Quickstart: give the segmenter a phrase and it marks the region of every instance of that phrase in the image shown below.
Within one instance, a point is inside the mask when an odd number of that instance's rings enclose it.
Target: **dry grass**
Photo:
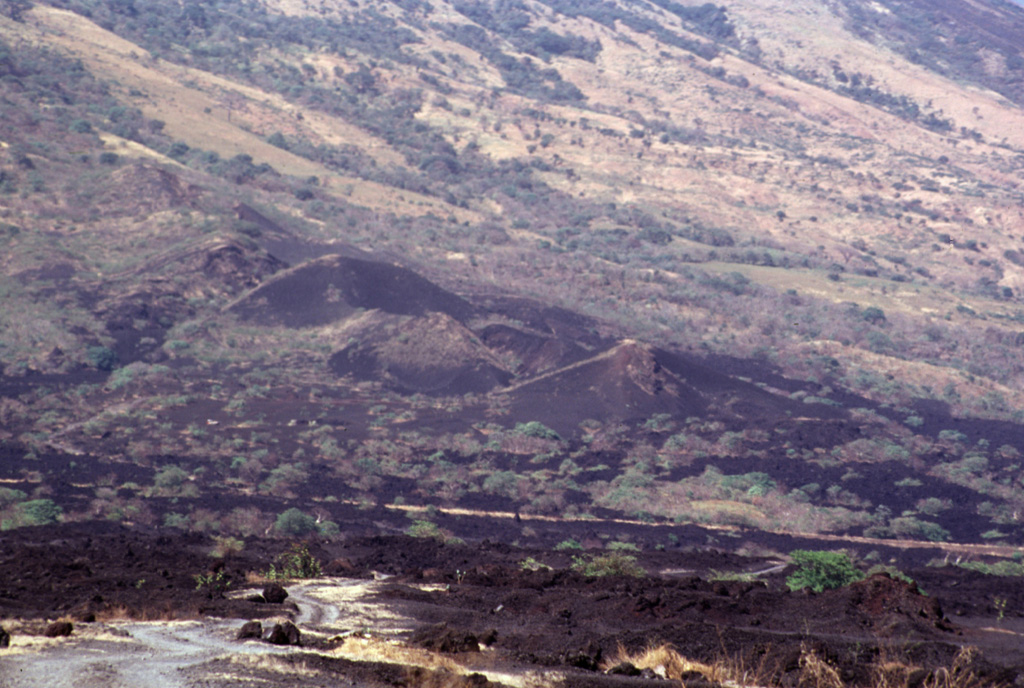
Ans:
[[[194,610],[165,608],[166,609],[142,609],[132,608],[122,604],[109,605],[95,613],[96,621],[101,622],[123,622],[127,621],[160,622],[177,621],[195,619],[198,615]]]
[[[800,669],[799,686],[810,688],[844,688],[844,684],[837,670],[817,654],[814,650],[803,646],[799,663]]]
[[[997,684],[988,683],[976,676],[971,668],[979,653],[974,647],[963,647],[957,653],[948,667],[940,667],[931,671],[922,684],[914,680],[914,675],[921,671],[921,667],[898,660],[880,659],[872,668],[872,688],[908,688],[912,683],[928,688],[994,688]],[[831,684],[821,684],[825,688]],[[820,684],[812,684],[815,688]]]
[[[343,644],[331,654],[355,661],[375,661],[433,670],[443,670],[453,672],[461,670],[460,665],[448,657],[422,649],[408,646],[397,641],[373,637],[350,636],[345,639]]]
[[[412,216],[433,212],[445,215],[454,214],[461,221],[478,219],[475,213],[441,203],[429,196],[335,173],[320,164],[271,145],[262,138],[264,130],[297,128],[295,113],[303,114],[303,132],[314,140],[360,142],[368,154],[388,163],[401,162],[401,157],[381,141],[339,119],[289,103],[276,95],[205,72],[148,57],[148,51],[73,13],[41,6],[32,12],[35,31],[27,30],[33,40],[68,53],[99,73],[114,75],[125,90],[134,89],[147,95],[143,98],[124,97],[150,117],[166,122],[165,132],[193,147],[214,151],[227,159],[243,152],[283,173],[301,177],[317,176],[329,191],[356,204]],[[139,155],[139,150],[118,148],[119,152]]]
[[[696,672],[712,683],[747,687],[780,685],[778,667],[768,662],[766,653],[759,662],[752,663],[742,656],[724,657],[711,663],[693,661],[683,656],[669,643],[650,647],[633,654],[621,647],[603,663],[602,670],[607,671],[623,663],[629,663],[641,670],[648,669],[664,679],[682,682],[682,677]],[[925,688],[997,688],[997,684],[987,683],[976,676],[972,668],[978,654],[975,648],[965,647],[958,652],[948,667],[932,669],[924,683],[917,683]],[[805,645],[801,649],[796,686],[800,688],[848,688],[837,669],[813,649]],[[871,669],[870,688],[908,688],[922,668],[900,660],[887,659],[883,656]]]
[[[269,654],[238,654],[230,656],[229,661],[232,665],[239,667],[239,672],[229,677],[242,681],[252,681],[251,671],[259,671],[271,674],[286,674],[290,677],[299,676],[307,678],[316,678],[321,672],[303,666],[299,663],[282,661],[280,656]]]
[[[630,653],[621,646],[617,650],[610,658],[604,661],[602,668],[606,671],[624,663],[629,663],[641,670],[648,669],[664,679],[681,680],[682,675],[697,672],[712,682],[718,682],[730,679],[723,666],[696,662],[684,657],[669,644],[648,647],[638,653]]]
[[[978,653],[974,647],[963,647],[956,655],[951,665],[934,671],[931,677],[924,684],[925,688],[982,688],[988,685],[975,675],[971,667]]]
[[[245,575],[245,580],[248,585],[260,586],[264,585],[271,580],[261,573],[256,571],[248,571]]]

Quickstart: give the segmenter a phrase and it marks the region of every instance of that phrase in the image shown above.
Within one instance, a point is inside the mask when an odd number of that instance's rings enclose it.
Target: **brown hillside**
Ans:
[[[442,312],[461,322],[472,314],[473,308],[461,298],[433,284],[419,275],[399,266],[333,255],[310,261],[278,275],[230,306],[228,310],[244,320],[290,327],[305,327],[325,325],[347,318],[361,309],[379,309],[389,314],[421,316],[431,312]]]
[[[510,375],[495,356],[477,338],[471,331],[447,314],[434,312],[421,317],[407,317],[385,314],[369,318],[347,332],[352,342],[330,357],[329,366],[339,376],[351,375],[355,380],[380,381],[402,391],[449,395],[486,392],[508,382]]]
[[[588,359],[514,385],[507,390],[512,399],[511,407],[515,416],[539,419],[559,433],[572,434],[585,419],[603,419],[614,422],[642,420],[661,412],[681,417],[703,414],[712,395],[690,385],[658,362],[651,347],[634,341],[626,341],[605,352]]]

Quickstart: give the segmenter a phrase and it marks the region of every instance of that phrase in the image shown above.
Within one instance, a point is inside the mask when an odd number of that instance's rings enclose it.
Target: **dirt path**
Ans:
[[[0,685],[12,688],[136,688],[140,686],[159,686],[163,688],[186,688],[192,685],[186,677],[186,670],[223,655],[246,653],[283,653],[289,649],[261,643],[240,643],[234,639],[239,622],[211,619],[203,621],[175,622],[127,622],[77,627],[75,636],[59,642],[15,636],[11,654],[0,661]]]
[[[163,688],[189,688],[198,684],[189,671],[219,657],[287,653],[295,649],[256,642],[240,642],[234,639],[242,622],[236,620],[207,619],[202,621],[174,622],[118,622],[102,624],[77,625],[74,636],[61,641],[15,634],[11,649],[0,657],[0,686],[7,688],[135,688],[141,686],[159,686]],[[314,581],[289,587],[290,598],[296,602],[298,610],[295,620],[302,630],[332,634],[369,628],[379,634],[409,629],[409,623],[387,611],[384,605],[365,599],[377,591],[377,582],[353,581]]]
[[[372,630],[375,635],[392,635],[399,632],[411,630],[414,624],[410,621],[393,613],[384,604],[370,599],[382,586],[380,582],[357,580],[314,581],[288,586],[289,599],[297,603],[299,610],[294,622],[302,629],[310,629],[327,634],[368,631]]]

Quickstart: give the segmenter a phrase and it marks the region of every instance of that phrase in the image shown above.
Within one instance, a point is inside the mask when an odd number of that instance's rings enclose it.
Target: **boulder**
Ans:
[[[263,635],[263,628],[260,621],[251,621],[244,624],[240,629],[236,637],[238,640],[253,639],[261,639]]]
[[[277,645],[288,645],[299,646],[301,643],[301,634],[298,628],[289,620],[281,624],[275,624],[272,629],[265,638],[266,642]]]
[[[288,596],[288,594],[284,587],[276,583],[268,583],[264,588],[262,594],[263,598],[267,603],[276,604],[283,603]]]
[[[2,627],[0,627],[0,648],[5,648],[10,646],[11,636],[9,632]]]
[[[64,637],[70,636],[73,631],[73,626],[71,622],[63,621],[56,621],[47,626],[44,632],[44,636],[49,638]]]
[[[601,647],[592,641],[582,648],[565,652],[561,658],[563,664],[591,671],[597,671],[603,654]]]
[[[627,661],[624,661],[605,671],[608,675],[614,675],[628,676],[632,677],[641,675],[641,670],[631,663]]]

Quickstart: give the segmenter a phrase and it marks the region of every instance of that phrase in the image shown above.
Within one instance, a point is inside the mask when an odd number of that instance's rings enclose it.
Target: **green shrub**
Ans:
[[[852,562],[846,554],[841,552],[795,550],[789,554],[799,569],[788,577],[786,582],[791,590],[798,590],[809,587],[815,592],[842,587],[862,579],[865,575],[855,568]]]
[[[293,507],[280,514],[275,521],[275,530],[286,535],[297,536],[301,536],[318,532],[316,519],[298,509]]]
[[[189,153],[190,148],[187,144],[181,141],[173,142],[168,150],[167,155],[172,158],[180,159]]]
[[[573,539],[568,539],[561,542],[554,547],[555,551],[578,550],[582,550],[583,548],[581,544],[577,541]]]
[[[189,476],[185,470],[178,466],[173,465],[169,465],[162,468],[154,477],[154,485],[160,490],[166,492],[173,492],[182,486]]]
[[[560,436],[553,430],[537,421],[532,421],[525,423],[517,423],[513,431],[515,433],[524,436],[544,439],[561,440]]]
[[[518,486],[519,480],[518,475],[511,471],[498,471],[491,474],[483,481],[482,488],[486,493],[502,496],[508,498],[514,498],[518,496]]]
[[[50,499],[38,499],[20,503],[17,508],[24,525],[45,525],[57,523],[62,513],[62,509]]]
[[[210,555],[216,558],[223,558],[233,554],[240,553],[244,548],[244,541],[239,538],[215,536],[214,539],[215,545]]]
[[[878,324],[886,322],[887,319],[882,309],[873,306],[864,309],[861,314],[862,319],[873,324]]]
[[[433,538],[441,540],[445,539],[444,535],[436,524],[430,521],[424,520],[416,520],[413,524],[406,529],[406,534],[413,537],[424,538]]]
[[[209,598],[222,597],[227,588],[230,587],[231,582],[222,569],[217,571],[204,574],[197,574],[193,576],[196,583],[196,591],[206,588]]]
[[[15,489],[0,487],[0,508],[25,500],[27,497],[26,493]]]
[[[592,557],[577,556],[573,558],[572,568],[587,577],[622,576],[644,577],[648,574],[637,562],[636,557],[617,551],[613,551]]]
[[[901,516],[890,520],[888,528],[890,532],[889,537],[906,537],[915,538],[922,537],[930,541],[937,542],[947,541],[951,538],[949,532],[937,524],[928,521],[924,521],[911,516]],[[884,537],[885,533],[879,533]]]
[[[171,512],[164,515],[163,524],[164,527],[173,528],[187,529],[189,524],[189,517],[184,514]]]
[[[89,361],[97,370],[109,371],[116,367],[119,359],[117,353],[107,347],[101,346],[92,346],[87,349],[86,354]]]
[[[91,133],[93,129],[91,125],[88,121],[81,119],[74,119],[68,128],[73,132],[83,134]]]
[[[519,563],[520,569],[527,571],[534,572],[542,570],[551,570],[551,567],[539,561],[533,557],[528,557]]]
[[[287,550],[279,555],[271,565],[268,571],[263,574],[266,578],[273,580],[288,579],[302,579],[315,578],[321,575],[322,567],[321,562],[310,553],[307,544],[293,543]]]
[[[1024,565],[1017,561],[1012,561],[1002,560],[991,564],[979,561],[964,561],[958,564],[958,567],[963,568],[981,573],[985,575],[1000,576],[1008,576],[1019,577],[1024,576]]]

